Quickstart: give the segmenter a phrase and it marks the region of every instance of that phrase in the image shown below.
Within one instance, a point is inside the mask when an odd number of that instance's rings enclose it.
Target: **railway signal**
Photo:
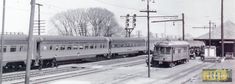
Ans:
[[[133,22],[132,20],[133,26],[134,27],[136,27],[136,16],[138,15],[134,14],[133,17]]]
[[[126,16],[126,28],[130,27],[129,26],[129,24],[130,18],[129,20],[130,15],[128,13]]]
[[[131,32],[133,31],[137,24],[136,23],[137,19],[136,21],[137,16],[139,18],[145,18],[148,16],[138,16],[135,14],[132,15],[134,16],[131,16],[128,14],[125,16],[119,16],[122,17],[126,18],[126,22],[124,23],[126,23],[125,27],[126,33],[126,37],[130,37]],[[149,18],[178,18],[178,16],[149,16]],[[131,25],[129,24],[130,20],[130,17],[132,17],[133,21],[132,19],[132,27],[131,28],[127,28]],[[139,11],[142,12],[147,12],[145,11]],[[153,11],[151,12],[155,12],[157,11]]]
[[[132,32],[136,26],[136,14],[135,14],[132,16],[129,15],[131,14],[128,14],[124,17],[126,17],[126,24],[125,28],[126,32],[126,37],[130,37],[130,36]],[[132,17],[132,26],[130,28],[130,17]]]

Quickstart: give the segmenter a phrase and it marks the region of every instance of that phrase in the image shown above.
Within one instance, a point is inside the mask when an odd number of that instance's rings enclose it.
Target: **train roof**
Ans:
[[[185,41],[159,41],[161,42],[157,42],[155,45],[167,47],[176,46],[189,46],[189,43]]]
[[[80,40],[107,40],[107,38],[103,37],[91,37],[77,36],[37,36],[37,39],[46,41],[47,40],[53,40],[57,41],[66,40],[75,40],[73,41]]]
[[[4,35],[4,40],[27,40],[28,36],[26,35]],[[0,38],[1,40],[1,36],[0,34]]]
[[[116,37],[110,37],[108,38],[112,41],[124,40],[131,41],[144,41],[146,39],[140,38],[128,38]]]

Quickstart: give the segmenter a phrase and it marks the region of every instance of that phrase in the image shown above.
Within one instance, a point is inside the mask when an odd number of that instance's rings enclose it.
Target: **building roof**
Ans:
[[[198,47],[205,46],[205,43],[202,41],[186,41],[189,43],[190,47]]]
[[[156,45],[161,46],[167,47],[174,46],[188,46],[190,44],[188,42],[184,41],[159,41],[161,42],[157,42]]]
[[[235,23],[231,22],[232,21],[228,21],[224,23],[224,39],[230,39],[228,40],[233,39],[234,41],[235,37]],[[218,27],[214,29],[211,33],[211,39],[216,39],[214,40],[218,39],[221,39],[221,26],[216,26]],[[209,33],[207,33],[203,35],[198,37],[199,38],[194,38],[197,39],[209,39]]]

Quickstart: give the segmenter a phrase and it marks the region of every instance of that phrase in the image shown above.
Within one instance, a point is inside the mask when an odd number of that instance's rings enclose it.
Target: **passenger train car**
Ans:
[[[186,41],[163,41],[161,42],[157,42],[154,47],[154,51],[151,61],[151,66],[156,66],[164,64],[169,65],[170,67],[174,67],[177,64],[181,63],[185,63],[189,61],[189,43]]]
[[[48,67],[57,65],[56,63],[61,61],[76,60],[84,60],[88,58],[101,58],[99,57],[106,58],[114,58],[117,56],[121,55],[125,56],[132,55],[142,54],[146,53],[146,40],[141,38],[129,38],[97,37],[85,37],[63,36],[34,36],[33,43],[34,44],[32,61],[32,67],[38,66],[43,67],[41,66],[46,66]],[[5,36],[3,59],[3,67],[5,71],[23,69],[25,68],[27,52],[27,42],[28,44],[27,38],[29,38],[25,35],[5,35],[4,38]],[[150,45],[154,45],[152,41],[157,41],[153,39],[150,44]]]

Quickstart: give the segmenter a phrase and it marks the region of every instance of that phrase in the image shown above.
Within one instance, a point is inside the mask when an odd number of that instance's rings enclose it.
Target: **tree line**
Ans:
[[[52,17],[50,21],[55,29],[57,30],[59,35],[72,36],[101,36],[110,37],[116,35],[120,35],[123,30],[116,20],[114,14],[108,10],[103,8],[90,8],[86,9],[78,8],[80,9],[75,9],[66,11],[59,13],[58,13]]]

